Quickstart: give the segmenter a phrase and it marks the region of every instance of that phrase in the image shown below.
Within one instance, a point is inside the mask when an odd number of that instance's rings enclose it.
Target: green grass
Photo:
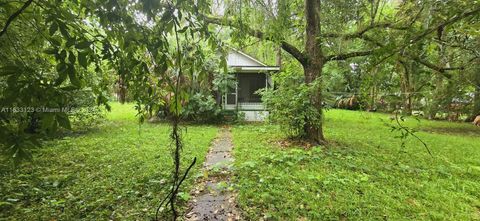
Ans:
[[[46,142],[44,147],[33,152],[34,162],[25,164],[15,171],[4,161],[0,162],[0,220],[110,220],[148,220],[152,218],[159,200],[165,194],[161,190],[168,178],[172,167],[169,136],[170,128],[165,124],[143,124],[140,128],[135,117],[136,112],[131,105],[122,105],[114,103],[105,123],[89,131]],[[185,139],[183,168],[196,156],[198,160],[182,191],[188,193],[194,176],[198,174],[210,144],[218,129],[212,126],[188,126],[188,130],[183,132]]]
[[[267,220],[345,220],[480,220],[480,129],[465,123],[455,123],[423,120],[419,123],[413,119],[407,119],[406,125],[419,129],[418,136],[426,142],[433,153],[433,157],[429,155],[421,143],[409,138],[405,148],[400,147],[400,142],[380,118],[389,123],[388,115],[340,110],[331,110],[326,113],[325,133],[330,143],[328,147],[315,147],[307,150],[297,147],[281,148],[278,141],[284,139],[277,126],[256,124],[233,127],[233,135],[237,186],[239,193],[238,202],[247,220],[256,220],[263,218]]]

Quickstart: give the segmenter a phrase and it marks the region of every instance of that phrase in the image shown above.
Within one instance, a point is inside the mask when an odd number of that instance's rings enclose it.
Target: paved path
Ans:
[[[240,220],[238,211],[235,202],[235,195],[230,189],[231,167],[233,160],[231,153],[233,147],[231,135],[228,126],[220,129],[219,133],[206,157],[206,160],[204,164],[204,176],[195,190],[193,194],[193,199],[190,203],[190,210],[186,215],[185,219],[189,221],[206,220]]]

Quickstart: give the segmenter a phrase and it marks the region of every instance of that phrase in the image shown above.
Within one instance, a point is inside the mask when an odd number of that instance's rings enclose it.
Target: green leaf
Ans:
[[[61,60],[64,60],[66,58],[67,52],[64,50],[63,49],[60,53],[60,55],[59,55]]]
[[[58,47],[62,45],[61,44],[60,41],[54,38],[50,38],[50,42],[54,45]]]
[[[75,64],[76,60],[76,57],[74,53],[72,52],[70,52],[69,55],[69,61],[72,65]]]
[[[58,63],[56,67],[57,72],[64,72],[66,68],[66,64],[63,62],[59,63]]]
[[[69,64],[66,71],[68,74],[71,83],[78,88],[82,87],[81,86],[80,80],[78,78],[76,74],[75,68],[74,68],[73,64]]]
[[[60,31],[63,36],[68,39],[70,39],[70,34],[69,36],[67,25],[66,27],[65,23],[61,22],[57,25],[59,25]]]
[[[91,43],[87,41],[82,41],[84,42],[81,42],[75,45],[75,46],[77,49],[81,49],[88,48],[91,44]]]
[[[59,85],[63,83],[66,79],[67,77],[66,68],[67,68],[65,63],[61,62],[62,63],[57,64],[56,69],[59,75],[55,82],[55,85]]]
[[[66,46],[66,47],[70,47],[74,45],[76,41],[74,38],[69,38],[71,39],[67,39]]]
[[[178,195],[182,200],[186,202],[187,200],[188,202],[191,197],[191,195],[189,193],[185,192],[179,192]]]
[[[67,74],[64,70],[63,72],[59,72],[59,76],[55,81],[54,85],[58,86],[59,85],[60,85],[65,81],[67,77]]]
[[[58,24],[56,22],[52,22],[49,29],[49,33],[50,35],[54,35],[55,33],[58,29]]]
[[[71,130],[71,125],[68,117],[66,113],[62,112],[60,114],[59,112],[56,116],[57,121],[60,126],[67,129]]]
[[[178,33],[183,33],[187,31],[188,30],[188,26],[183,27],[182,29],[178,30]]]
[[[79,63],[83,68],[87,69],[88,65],[87,56],[88,53],[86,52],[79,52],[78,55],[78,61]]]

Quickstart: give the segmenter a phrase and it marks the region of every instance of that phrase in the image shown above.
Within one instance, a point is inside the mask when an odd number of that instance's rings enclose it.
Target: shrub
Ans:
[[[304,129],[306,125],[306,122],[322,122],[321,113],[317,111],[311,103],[310,98],[318,84],[306,85],[303,81],[303,77],[284,71],[274,76],[274,81],[277,86],[277,90],[264,90],[260,92],[262,95],[262,100],[270,111],[268,119],[272,122],[280,124],[283,132],[290,138],[301,138],[305,136]]]
[[[210,94],[202,93],[194,93],[190,98],[187,104],[184,108],[182,113],[186,120],[189,120],[202,123],[214,123],[220,121],[222,118],[221,114],[221,110],[214,99]]]
[[[100,107],[96,103],[96,99],[94,93],[89,89],[85,89],[83,90],[75,91],[69,94],[70,99],[68,104],[72,111],[68,113],[69,118],[72,122],[72,126],[77,129],[84,129],[92,126],[101,122],[105,117],[105,111]]]

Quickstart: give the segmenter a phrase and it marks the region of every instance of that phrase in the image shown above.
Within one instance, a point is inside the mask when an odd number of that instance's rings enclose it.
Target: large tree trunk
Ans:
[[[316,143],[325,144],[326,140],[323,133],[323,121],[321,120],[318,122],[308,122],[307,120],[304,130],[307,139]],[[323,64],[322,60],[318,60],[321,62],[311,62],[314,63],[304,66],[305,82],[307,85],[311,85],[319,76],[320,78],[322,67],[323,69]],[[320,114],[323,118],[322,103],[322,95],[321,88],[317,87],[311,97],[311,102],[314,107]]]
[[[320,78],[324,64],[325,63],[318,36],[320,36],[320,1],[316,0],[305,0],[306,33],[305,51],[308,59],[302,63],[304,70],[305,84],[310,85],[318,78]],[[326,142],[323,132],[323,123],[321,120],[318,122],[306,122],[304,129],[307,139],[308,139],[316,143],[323,144]],[[321,88],[316,88],[311,97],[311,101],[316,110],[322,115],[322,97]]]

